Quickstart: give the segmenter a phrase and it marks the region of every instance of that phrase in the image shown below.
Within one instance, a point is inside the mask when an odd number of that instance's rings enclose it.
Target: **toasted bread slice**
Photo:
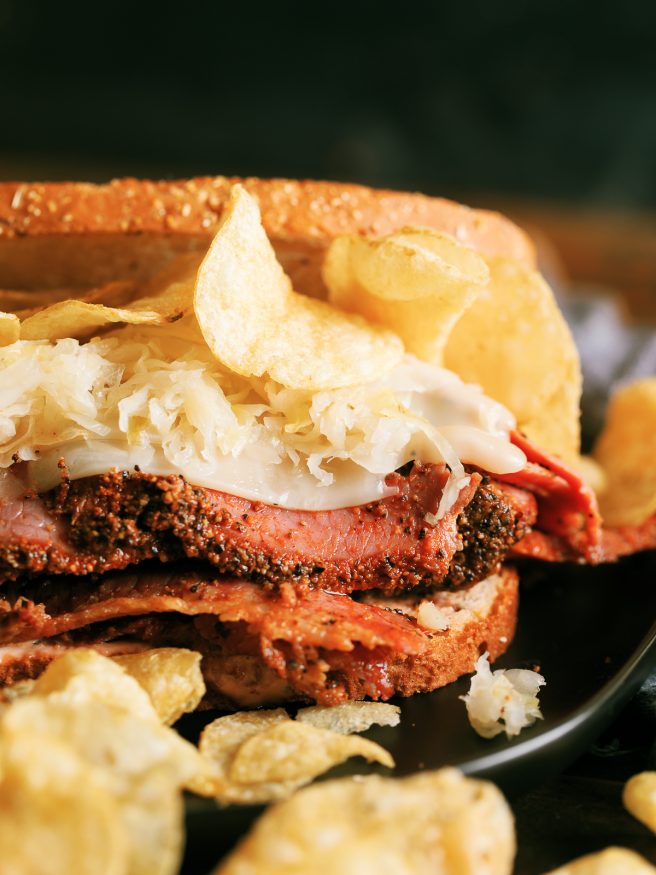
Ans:
[[[0,183],[0,289],[21,290],[59,288],[83,290],[121,279],[145,280],[167,265],[176,255],[204,248],[216,230],[233,184],[239,181],[259,199],[264,225],[281,259],[299,291],[319,297],[324,296],[320,270],[323,253],[330,240],[341,234],[383,235],[408,225],[430,227],[444,231],[483,253],[510,257],[533,266],[535,259],[534,248],[526,234],[506,218],[494,212],[475,210],[445,199],[329,182],[246,179],[215,177],[173,182],[158,182],[123,179],[100,185],[81,183]]]
[[[420,618],[425,614],[439,617],[439,625],[446,624],[444,629],[423,628],[431,637],[428,647],[422,653],[406,655],[398,653],[388,661],[388,673],[396,695],[407,697],[416,693],[432,691],[456,680],[463,675],[475,671],[475,663],[481,654],[487,651],[492,662],[506,651],[514,636],[519,602],[519,578],[515,569],[506,566],[497,574],[489,577],[464,590],[454,591],[438,591],[423,597],[410,594],[396,599],[384,598],[369,601],[384,607],[401,610],[416,624],[420,606],[427,604],[435,605],[436,611],[421,609]],[[357,680],[348,687],[348,698],[360,698]]]
[[[186,645],[203,651],[203,669],[208,687],[208,704],[233,709],[303,699],[332,705],[345,699],[389,698],[393,695],[406,696],[439,688],[474,670],[477,658],[486,650],[494,660],[506,650],[514,634],[518,607],[518,575],[512,568],[507,568],[465,590],[388,598],[368,596],[369,604],[394,612],[390,617],[390,644],[380,643],[371,651],[354,641],[351,649],[322,649],[296,635],[294,647],[282,638],[267,643],[266,626],[249,625],[248,638],[232,623],[226,624],[224,637],[218,642],[196,633],[192,619],[180,616],[175,629]],[[71,646],[71,639],[56,638],[0,647],[0,687],[38,676],[48,663]],[[112,642],[105,641],[102,625],[95,639],[90,628],[83,638],[85,644],[108,654],[145,648],[143,644],[127,636]],[[399,646],[394,630],[398,613],[407,617],[401,624],[417,646]],[[165,636],[160,640],[151,640],[151,646],[172,644]],[[432,627],[423,625],[427,617],[439,620]],[[160,635],[171,634],[165,622]],[[209,628],[214,629],[214,618],[207,617]],[[342,604],[345,596],[332,596]],[[350,627],[357,639],[357,627]]]

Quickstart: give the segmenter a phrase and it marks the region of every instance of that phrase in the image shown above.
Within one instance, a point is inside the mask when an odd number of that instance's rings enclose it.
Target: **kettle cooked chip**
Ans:
[[[137,681],[112,660],[90,649],[81,648],[69,651],[50,663],[44,672],[36,681],[32,691],[35,696],[48,696],[51,700],[74,705],[82,705],[87,702],[95,701],[125,709],[135,715],[147,720],[155,720],[157,715],[148,694]]]
[[[291,720],[283,708],[269,711],[235,713],[216,719],[202,731],[198,749],[209,767],[193,780],[189,788],[200,795],[213,796],[223,803],[255,804],[284,798],[325,771],[353,756],[360,756],[393,768],[394,762],[389,753],[377,744],[361,737],[344,735]]]
[[[15,702],[3,712],[0,727],[0,745],[13,742],[28,733],[40,746],[51,742],[71,746],[80,758],[102,776],[104,786],[117,801],[120,818],[128,841],[128,872],[132,875],[176,875],[182,848],[182,810],[180,800],[180,788],[190,782],[204,766],[197,750],[174,731],[160,725],[156,719],[146,720],[122,708],[89,699],[59,701],[54,693],[49,696],[29,696]],[[80,871],[72,866],[71,872]]]
[[[337,238],[328,249],[323,270],[324,281],[329,291],[329,299],[334,304],[394,330],[402,339],[408,351],[427,361],[441,365],[443,350],[453,326],[475,299],[487,281],[488,269],[481,257],[446,234],[427,229],[406,229],[379,239],[348,236]]]
[[[276,789],[268,786],[240,788],[230,781],[229,774],[230,767],[235,755],[243,743],[251,737],[278,723],[291,721],[284,709],[280,709],[236,713],[217,718],[206,726],[202,731],[199,742],[199,752],[208,768],[199,772],[189,785],[189,789],[200,795],[214,797],[223,802],[243,803],[247,804],[268,801],[272,798],[276,798]]]
[[[287,388],[313,390],[333,389],[375,380],[390,370],[403,356],[403,346],[398,337],[388,330],[369,324],[361,317],[342,312],[329,304],[296,293],[278,261],[262,225],[256,201],[241,186],[235,185],[221,225],[198,272],[194,301],[194,311],[206,342],[216,358],[233,371],[244,376],[260,376],[267,374]]]
[[[369,875],[511,875],[515,845],[512,814],[500,791],[488,782],[466,778],[454,769],[447,768],[402,779],[394,779],[371,776],[330,781],[304,789],[265,812],[250,833],[216,871],[216,875],[330,875],[335,873]]]
[[[88,300],[72,299],[57,302],[28,316],[20,325],[20,337],[24,340],[51,340],[87,337],[97,330],[115,324],[164,324],[172,322],[191,312],[193,295],[193,276],[188,279],[175,281],[165,288],[156,289],[154,294],[138,298],[122,306],[110,306],[104,303],[94,303],[94,300],[108,300],[123,294],[124,287],[131,284],[119,283],[111,284],[104,289],[96,290],[87,295]]]
[[[289,720],[270,727],[246,740],[238,749],[229,767],[229,776],[232,781],[243,784],[254,784],[279,781],[297,781],[306,783],[335,766],[354,756],[362,756],[370,762],[376,762],[393,769],[394,762],[390,754],[378,744],[356,735],[345,735],[310,725]]]
[[[146,651],[114,657],[115,662],[140,684],[148,694],[160,720],[167,725],[172,725],[184,714],[195,710],[205,694],[206,689],[201,670],[201,654],[187,649],[179,648],[157,648]]]
[[[639,525],[656,512],[656,378],[652,377],[637,381],[617,391],[610,401],[605,425],[593,451],[594,458],[600,463],[606,476],[606,486],[599,498],[602,515],[605,523],[611,525]]]
[[[578,351],[550,288],[540,275],[513,261],[499,258],[486,258],[491,272],[488,286],[458,322],[449,336],[443,363],[466,381],[481,385],[486,394],[508,407],[516,417],[519,429],[540,446],[569,460],[577,458],[580,444],[580,401],[582,381]]]
[[[332,302],[396,331],[402,337],[408,351],[429,362],[449,368],[466,381],[480,384],[488,395],[507,406],[516,416],[519,428],[547,449],[570,459],[577,457],[579,446],[579,406],[582,380],[576,346],[549,287],[539,274],[511,260],[481,256],[446,235],[431,230],[407,229],[377,240],[355,237],[338,237],[329,248],[322,273]]]
[[[10,738],[0,737],[0,871],[15,875],[128,875],[128,842],[117,801],[104,785],[103,776],[64,742],[32,733],[27,729],[23,732]]]

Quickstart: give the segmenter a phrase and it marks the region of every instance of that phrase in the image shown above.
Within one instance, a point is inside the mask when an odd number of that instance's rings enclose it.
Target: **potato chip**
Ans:
[[[20,336],[20,323],[18,317],[11,313],[0,312],[0,347],[7,346],[17,341]]]
[[[593,490],[598,495],[604,492],[607,487],[607,477],[605,472],[601,466],[595,459],[590,456],[582,455],[572,461],[572,466],[580,476]]]
[[[332,389],[375,380],[393,368],[403,355],[403,344],[392,332],[368,324],[360,317],[344,313],[326,303],[297,294],[280,266],[262,225],[256,201],[240,185],[233,187],[230,203],[224,213],[220,227],[198,272],[193,308],[205,340],[217,359],[233,371],[244,376],[260,376],[266,373],[285,387],[310,390]]]
[[[90,701],[97,701],[123,708],[135,715],[147,720],[157,719],[157,715],[147,691],[119,665],[113,660],[90,649],[77,648],[67,652],[50,663],[34,685],[33,694],[40,696],[48,696],[60,702],[75,705]]]
[[[0,744],[28,733],[41,739],[70,744],[81,758],[105,776],[106,787],[118,801],[122,822],[129,840],[129,875],[173,874],[177,869],[181,845],[181,808],[177,799],[181,788],[202,772],[204,764],[197,750],[174,731],[162,726],[156,719],[145,720],[121,708],[90,699],[58,701],[54,692],[50,697],[33,696],[17,701],[4,712],[0,724]],[[165,851],[160,869],[157,860],[158,846],[163,841]]]
[[[611,399],[608,409],[605,426],[594,448],[593,456],[602,467],[607,477],[607,485],[599,500],[601,512],[605,523],[609,525],[639,525],[656,512],[656,378],[652,377],[635,382],[619,390]]]
[[[203,764],[197,749],[175,732],[152,720],[147,721],[121,708],[97,701],[65,702],[39,696],[29,696],[15,702],[3,712],[0,727],[3,737],[14,737],[24,731],[46,736],[70,743],[80,755],[97,767],[108,769],[112,777],[114,791],[119,795],[124,795],[135,781],[155,766],[165,766],[170,772],[172,782],[181,787],[195,776]]]
[[[206,689],[201,670],[201,654],[190,650],[178,648],[161,648],[114,657],[114,661],[141,685],[147,693],[161,722],[167,725],[172,725],[184,714],[195,710],[205,694]]]
[[[331,707],[313,706],[300,709],[296,716],[296,720],[323,729],[328,729],[338,733],[345,734],[356,733],[365,731],[374,725],[387,726],[396,726],[400,721],[400,708],[395,705],[379,702],[349,701]]]
[[[213,796],[224,802],[249,802],[266,801],[271,798],[267,787],[261,794],[264,798],[260,799],[257,792],[249,789],[243,793],[237,788],[232,787],[228,775],[231,763],[241,744],[251,737],[278,723],[291,721],[285,710],[280,709],[246,712],[239,712],[218,718],[206,726],[202,731],[199,742],[199,752],[209,769],[198,773],[188,788],[199,795]]]
[[[26,730],[18,735],[0,740],[0,825],[1,871],[14,875],[128,875],[128,849],[127,836],[116,800],[104,786],[104,779],[67,744]]]
[[[515,845],[512,814],[500,791],[490,783],[464,777],[454,769],[444,769],[401,779],[393,779],[371,776],[330,781],[305,789],[267,811],[233,853],[217,869],[215,875],[332,875],[337,872],[364,875],[511,875]]]
[[[520,430],[542,447],[570,460],[578,456],[580,437],[579,409],[582,382],[578,352],[550,288],[540,275],[515,262],[498,258],[488,258],[490,281],[484,292],[455,325],[445,349],[444,364],[466,381],[480,384],[488,395],[508,407],[516,417]]]
[[[78,338],[88,336],[97,330],[118,323],[137,325],[142,324],[164,324],[172,322],[191,312],[193,295],[193,279],[176,282],[157,294],[140,297],[124,306],[110,306],[103,303],[93,303],[94,295],[101,299],[113,295],[117,299],[126,292],[126,283],[117,283],[88,294],[90,301],[74,299],[64,300],[40,310],[29,316],[20,324],[20,338],[26,340],[53,340],[71,337]]]
[[[178,786],[172,782],[170,772],[166,767],[156,766],[138,779],[132,787],[128,795],[121,798],[121,812],[127,833],[132,838],[129,875],[174,875],[178,873],[184,845],[184,818],[183,799]]]
[[[656,833],[656,772],[646,771],[635,775],[626,783],[623,792],[623,803],[627,810],[636,818]]]
[[[301,781],[306,783],[322,773],[354,756],[364,757],[369,762],[377,762],[389,768],[394,768],[394,761],[389,752],[376,743],[359,736],[344,735],[304,723],[283,721],[249,738],[238,749],[229,767],[229,778],[237,783],[252,784],[281,781]]]
[[[584,856],[548,873],[548,875],[654,875],[656,869],[641,856],[633,851],[622,848],[610,847],[600,852]]]
[[[472,303],[488,279],[488,268],[479,255],[447,235],[432,230],[407,228],[377,240],[353,236],[337,238],[328,249],[323,270],[324,281],[329,290],[329,300],[335,305],[392,329],[399,334],[408,351],[427,361],[441,365],[444,347],[454,324]]]

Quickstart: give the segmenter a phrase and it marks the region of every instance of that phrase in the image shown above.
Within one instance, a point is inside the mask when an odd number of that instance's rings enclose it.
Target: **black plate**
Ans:
[[[591,568],[558,566],[524,569],[518,631],[508,653],[496,663],[497,667],[539,667],[548,682],[540,694],[544,719],[510,742],[503,736],[488,741],[479,738],[469,726],[461,697],[470,685],[466,678],[441,690],[399,701],[403,713],[399,727],[375,729],[366,734],[393,752],[397,764],[396,775],[454,764],[466,773],[491,779],[512,797],[567,766],[588,747],[618,713],[656,664],[656,553],[639,555],[614,566]],[[203,875],[249,826],[261,807],[217,809],[205,800],[188,800],[188,848],[182,875]],[[332,771],[330,776],[381,770],[365,767],[359,761]]]

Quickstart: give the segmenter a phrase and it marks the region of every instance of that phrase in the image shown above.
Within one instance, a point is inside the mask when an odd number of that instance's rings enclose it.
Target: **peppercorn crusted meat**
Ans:
[[[535,520],[536,508],[533,496],[516,488],[497,484],[475,471],[451,508],[439,519],[434,518],[450,472],[444,465],[413,465],[407,474],[395,473],[386,479],[397,494],[364,506],[327,511],[290,510],[191,485],[179,476],[160,477],[139,472],[118,472],[71,482],[67,481],[49,493],[37,496],[25,488],[18,465],[4,474],[0,487],[0,578],[6,580],[48,573],[81,575],[120,569],[156,557],[166,563],[183,557],[207,561],[222,572],[277,585],[287,581],[343,592],[374,588],[390,593],[420,585],[457,586],[479,580],[496,570],[509,549]]]

